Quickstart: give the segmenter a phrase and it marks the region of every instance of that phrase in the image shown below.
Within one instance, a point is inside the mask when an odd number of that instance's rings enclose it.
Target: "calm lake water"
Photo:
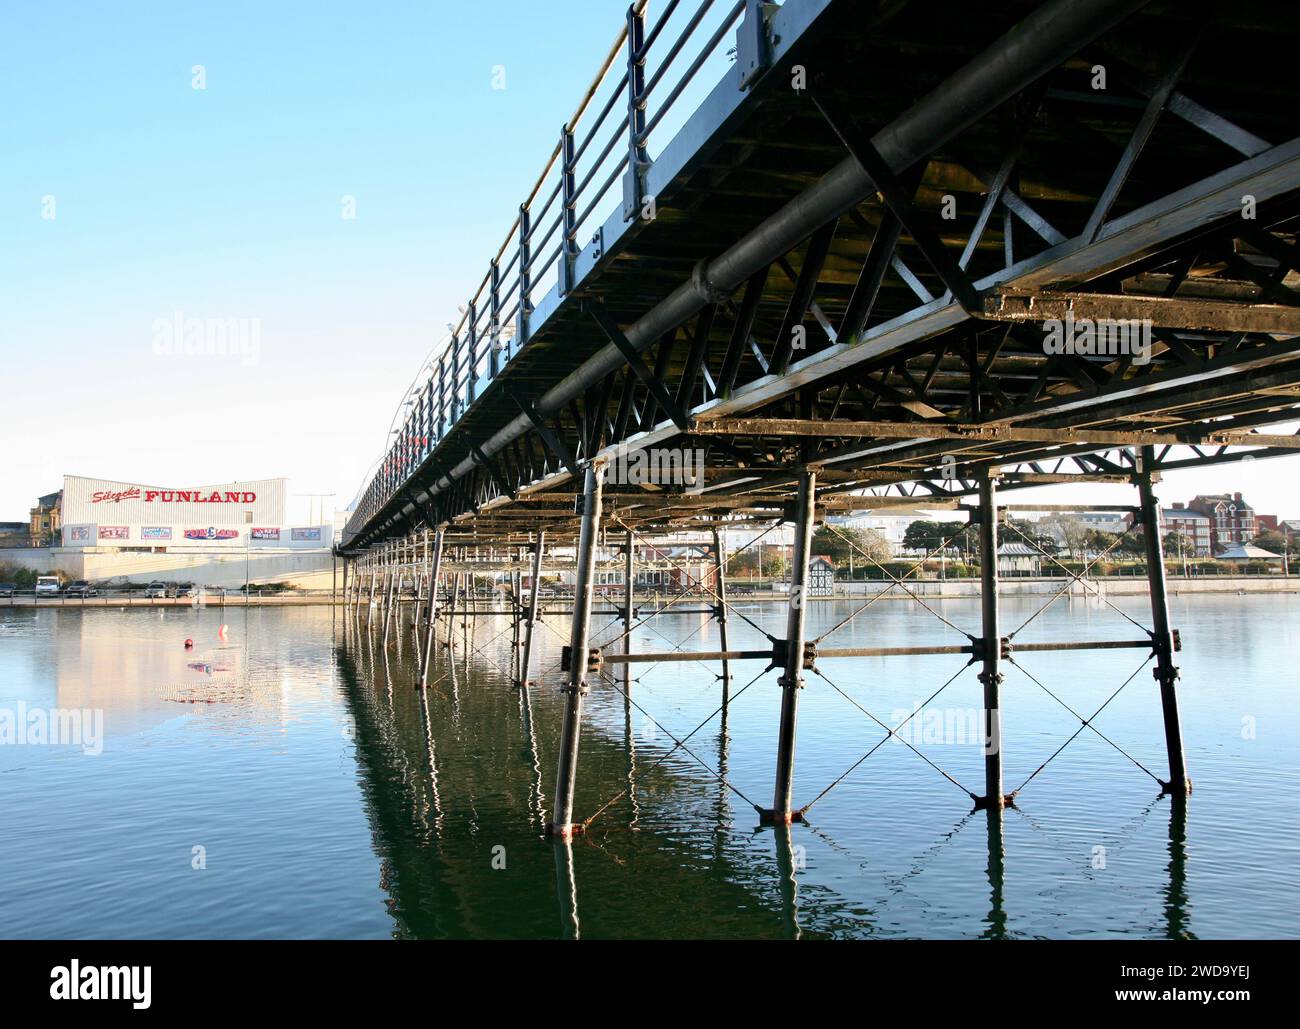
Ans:
[[[1294,937],[1300,924],[1300,596],[1173,597],[1173,619],[1183,634],[1181,700],[1188,765],[1196,788],[1183,817],[1129,756],[1162,777],[1166,771],[1157,689],[1142,651],[1026,653],[1003,684],[1006,787],[1017,788],[1077,729],[1096,709],[1136,672],[1095,721],[1112,744],[1087,729],[1030,781],[1005,817],[1000,845],[961,787],[982,788],[982,751],[966,720],[980,705],[980,684],[960,657],[828,659],[801,696],[795,799],[805,805],[883,738],[869,713],[892,725],[957,676],[913,721],[916,752],[890,739],[826,794],[788,834],[760,828],[750,801],[770,806],[779,700],[775,671],[743,690],[763,665],[736,662],[725,731],[716,717],[674,752],[673,745],[719,707],[716,664],[638,665],[628,703],[617,684],[597,683],[587,704],[575,808],[582,818],[613,802],[570,848],[541,837],[554,786],[561,695],[555,689],[564,615],[540,631],[542,685],[524,693],[510,686],[511,638],[505,618],[480,618],[472,647],[440,652],[427,696],[412,688],[416,650],[408,632],[384,647],[329,608],[0,610],[0,713],[37,715],[54,708],[102,710],[102,745],[0,745],[0,937]],[[826,647],[965,642],[959,634],[912,601],[881,601],[826,639]],[[1139,630],[1098,601],[1061,600],[1025,627],[1016,640],[1134,639]],[[665,614],[633,631],[634,650],[716,647],[716,625],[699,614]],[[783,634],[781,605],[739,602],[731,626],[732,647],[762,646],[758,626]],[[810,607],[810,636],[826,632],[858,605],[835,600]],[[962,630],[977,630],[978,602],[949,600],[933,607]],[[1039,603],[1013,598],[1002,607],[1007,632],[1031,616]],[[1117,606],[1146,625],[1145,600],[1125,598]],[[621,632],[608,614],[593,621],[608,640]]]

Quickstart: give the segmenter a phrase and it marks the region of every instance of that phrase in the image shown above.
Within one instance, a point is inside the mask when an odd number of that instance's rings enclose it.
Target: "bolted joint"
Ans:
[[[995,685],[999,685],[1004,681],[1005,677],[1003,673],[997,672],[982,671],[977,674],[978,680],[986,686],[991,684]]]
[[[1163,685],[1171,685],[1181,678],[1181,674],[1180,669],[1176,666],[1170,665],[1163,668],[1158,665],[1152,671],[1153,679]]]
[[[773,640],[772,661],[774,666],[783,668],[787,666],[788,652],[788,640]],[[817,644],[813,641],[805,641],[803,648],[803,657],[801,666],[803,670],[813,670],[817,654]]]
[[[604,668],[602,648],[597,647],[589,647],[586,668],[586,673],[598,673]],[[572,667],[572,647],[565,644],[562,648],[561,661],[561,671],[568,672]]]
[[[970,641],[972,658],[975,661],[984,661],[988,655],[984,637],[967,636]],[[1009,637],[1000,637],[999,656],[1001,660],[1010,660],[1013,654],[1014,648]]]

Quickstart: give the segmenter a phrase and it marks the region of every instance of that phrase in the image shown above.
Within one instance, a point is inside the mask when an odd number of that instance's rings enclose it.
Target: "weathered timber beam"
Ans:
[[[1300,435],[1268,435],[1245,431],[1207,432],[1184,430],[1173,432],[1123,432],[1089,428],[1076,429],[1024,427],[993,423],[964,424],[925,422],[855,421],[832,421],[805,419],[746,418],[742,419],[723,419],[697,424],[696,432],[748,436],[774,436],[848,438],[955,439],[974,442],[1034,442],[1115,446],[1164,445],[1198,445],[1213,446],[1236,445],[1300,449]]]
[[[1049,291],[1039,292],[1007,290],[985,295],[982,310],[976,312],[977,318],[1003,322],[1037,322],[1073,318],[1076,323],[1082,320],[1148,321],[1156,328],[1300,335],[1300,308],[1274,304],[1249,304],[1213,300]]]

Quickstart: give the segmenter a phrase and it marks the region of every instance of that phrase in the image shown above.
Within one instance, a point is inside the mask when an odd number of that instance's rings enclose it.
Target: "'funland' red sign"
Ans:
[[[108,502],[118,503],[124,500],[142,500],[146,502],[173,503],[204,503],[251,504],[256,501],[257,493],[250,491],[225,491],[213,490],[206,492],[199,490],[142,490],[138,487],[120,491],[95,491],[91,497],[92,504]]]

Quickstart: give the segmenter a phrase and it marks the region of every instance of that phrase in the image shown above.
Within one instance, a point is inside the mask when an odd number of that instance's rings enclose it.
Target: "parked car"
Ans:
[[[195,595],[196,589],[194,582],[185,582],[177,585],[174,591],[173,595],[178,598],[185,597],[191,597]]]
[[[166,584],[160,581],[153,581],[148,584],[144,591],[144,598],[166,598],[168,593]]]
[[[37,597],[44,596],[57,596],[60,592],[62,584],[61,579],[57,576],[38,576],[35,583],[34,593]]]
[[[0,583],[0,596],[13,597],[15,593],[15,585],[11,583]]]
[[[97,590],[88,580],[74,580],[65,588],[64,592],[65,596],[76,596],[84,598],[99,595]]]

